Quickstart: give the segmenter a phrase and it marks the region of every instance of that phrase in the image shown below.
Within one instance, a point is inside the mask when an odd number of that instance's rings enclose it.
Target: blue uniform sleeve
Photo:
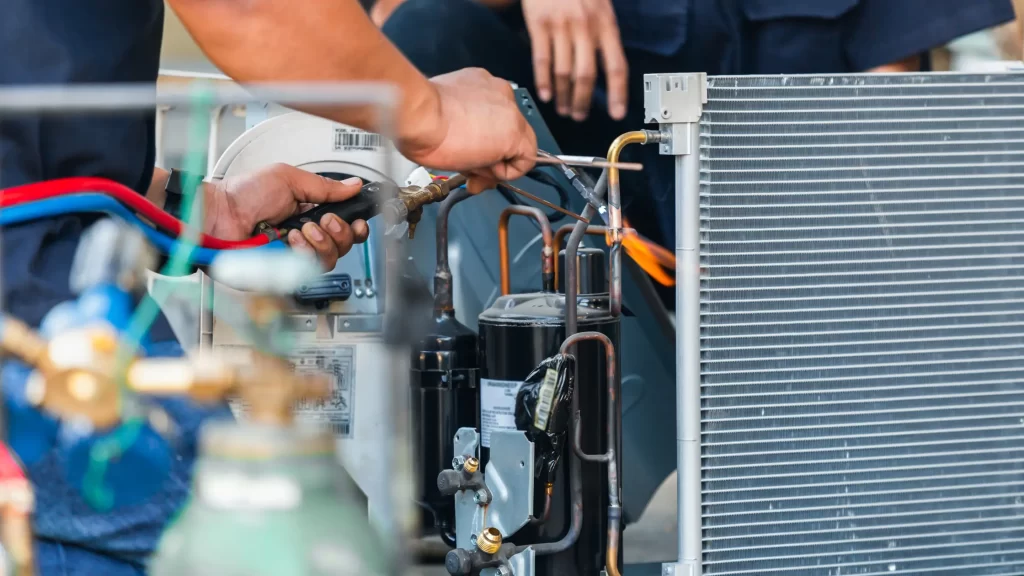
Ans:
[[[866,70],[898,61],[943,45],[962,36],[1007,22],[1015,18],[1011,0],[861,0],[858,8],[846,19],[847,55],[853,70]]]

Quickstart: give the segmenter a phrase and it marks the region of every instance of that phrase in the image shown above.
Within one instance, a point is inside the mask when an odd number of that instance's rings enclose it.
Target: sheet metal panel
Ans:
[[[704,574],[741,575],[941,574],[948,575],[1024,574],[1024,74],[711,78],[701,129],[702,474]]]

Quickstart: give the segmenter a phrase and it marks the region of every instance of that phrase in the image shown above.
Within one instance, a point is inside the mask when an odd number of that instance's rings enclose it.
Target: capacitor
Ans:
[[[441,472],[453,466],[454,453],[453,438],[460,427],[479,427],[479,374],[477,356],[478,341],[476,333],[456,320],[453,311],[441,311],[436,317],[433,327],[412,359],[412,411],[415,448],[419,463],[420,490],[422,501],[431,514],[434,524],[443,540],[451,546],[455,546],[454,499],[438,492],[437,479]]]
[[[496,430],[516,430],[514,414],[517,393],[525,378],[545,359],[557,354],[565,336],[565,296],[560,294],[538,292],[501,296],[479,316],[481,423],[481,456],[485,463],[489,457],[490,433]],[[543,576],[562,574],[598,574],[604,566],[608,498],[604,466],[597,463],[582,462],[583,516],[582,531],[574,547],[563,552],[536,557],[536,575]],[[607,403],[606,358],[604,349],[597,342],[582,342],[576,349],[576,392],[580,408],[581,448],[588,453],[600,453],[606,450]],[[519,545],[556,541],[568,531],[570,523],[570,486],[567,474],[568,466],[562,465],[556,475],[549,521],[525,527],[507,539]],[[610,313],[607,285],[593,274],[594,281],[583,282],[578,300],[578,330],[600,332],[608,336],[618,350],[620,338],[620,321]],[[593,266],[604,268],[604,253],[598,250],[593,253],[586,251],[586,258],[595,260]],[[533,515],[540,515],[543,508],[544,491],[536,490]],[[573,456],[567,444],[562,459],[563,463]]]

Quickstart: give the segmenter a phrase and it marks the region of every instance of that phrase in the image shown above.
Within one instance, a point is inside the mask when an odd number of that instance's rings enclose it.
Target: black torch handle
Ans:
[[[380,185],[375,182],[364,185],[358,194],[344,201],[326,203],[318,205],[311,209],[291,217],[276,226],[279,230],[286,232],[295,229],[300,229],[306,222],[313,222],[318,224],[323,216],[330,213],[338,216],[345,222],[350,223],[356,220],[369,220],[381,212],[381,204],[379,200]]]

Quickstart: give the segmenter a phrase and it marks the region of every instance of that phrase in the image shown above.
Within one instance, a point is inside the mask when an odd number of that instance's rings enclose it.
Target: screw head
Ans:
[[[455,456],[452,461],[452,468],[458,471],[463,471],[466,460],[463,456]]]
[[[666,119],[670,118],[671,116],[671,111],[666,108],[663,108],[661,112],[662,117]]]

